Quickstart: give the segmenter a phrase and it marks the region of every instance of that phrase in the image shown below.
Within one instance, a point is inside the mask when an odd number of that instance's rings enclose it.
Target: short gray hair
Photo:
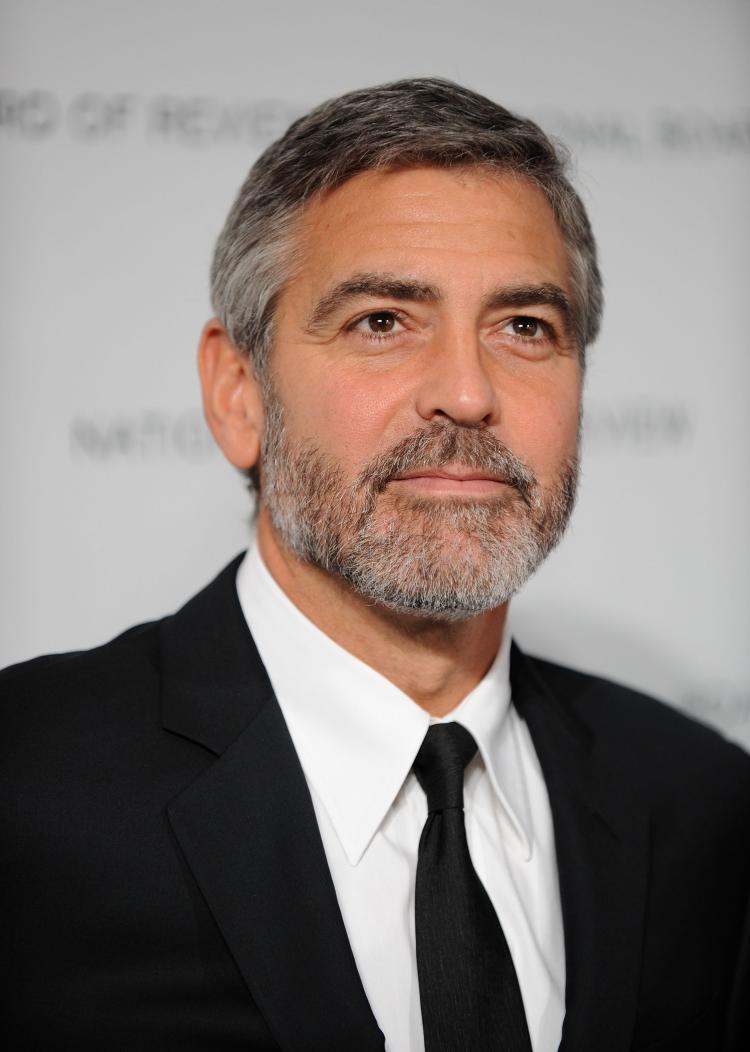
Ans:
[[[598,333],[602,309],[602,285],[591,227],[582,201],[567,178],[568,157],[564,147],[553,143],[534,122],[517,116],[483,96],[447,80],[432,78],[407,79],[356,91],[325,102],[298,120],[257,159],[241,188],[218,239],[211,271],[212,307],[238,349],[248,354],[259,376],[263,376],[272,344],[274,311],[280,293],[290,274],[294,245],[294,225],[306,203],[319,194],[335,188],[357,174],[369,170],[421,166],[446,168],[476,166],[524,176],[542,189],[555,216],[568,249],[574,296],[573,310],[576,338],[581,354]]]

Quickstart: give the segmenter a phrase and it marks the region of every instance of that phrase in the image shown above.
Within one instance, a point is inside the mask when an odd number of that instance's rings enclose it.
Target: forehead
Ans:
[[[427,167],[364,172],[307,204],[301,216],[298,231],[296,275],[317,288],[355,269],[399,269],[437,279],[446,267],[491,280],[554,281],[567,286],[568,254],[559,226],[541,189],[521,176],[476,169],[444,169]]]

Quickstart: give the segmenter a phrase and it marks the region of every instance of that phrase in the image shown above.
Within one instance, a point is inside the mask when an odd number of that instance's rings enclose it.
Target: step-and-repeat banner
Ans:
[[[95,645],[128,625],[172,611],[247,543],[251,509],[241,481],[216,453],[201,417],[194,359],[199,330],[208,313],[207,274],[212,246],[231,200],[253,159],[296,115],[343,91],[408,75],[441,75],[457,80],[534,119],[569,144],[600,246],[608,299],[602,335],[591,353],[586,396],[583,478],[579,504],[568,538],[514,603],[514,633],[528,649],[633,684],[696,714],[750,747],[748,395],[750,364],[747,281],[750,256],[750,7],[742,0],[634,0],[626,5],[598,0],[486,0],[353,3],[348,0],[154,0],[124,4],[114,0],[6,0],[0,5],[1,333],[0,419],[2,502],[0,665],[41,653]]]

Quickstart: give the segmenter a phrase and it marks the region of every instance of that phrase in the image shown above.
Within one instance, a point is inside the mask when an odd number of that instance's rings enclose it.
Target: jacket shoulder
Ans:
[[[666,735],[674,743],[678,742],[689,748],[737,754],[740,760],[750,765],[750,755],[740,747],[728,741],[718,730],[668,703],[611,679],[535,657],[528,659],[551,690],[572,711],[598,732],[620,741],[625,745],[643,744],[645,740],[659,740]]]
[[[122,697],[144,696],[158,681],[159,655],[159,622],[149,622],[131,628],[104,644],[88,650],[43,655],[8,667],[0,672],[0,705],[5,726],[22,725],[27,722],[35,723],[41,716],[48,715],[59,725],[64,709],[66,713],[114,704]]]
[[[537,658],[530,658],[531,663],[540,679],[577,724],[586,728],[596,743],[596,749],[605,762],[634,785],[649,787],[659,795],[673,786],[677,793],[700,788],[705,801],[745,800],[746,813],[750,816],[750,755],[740,746],[727,740],[719,731],[680,711],[672,705],[609,679]]]

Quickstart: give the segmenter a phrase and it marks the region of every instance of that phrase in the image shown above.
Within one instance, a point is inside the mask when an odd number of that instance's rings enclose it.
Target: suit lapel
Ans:
[[[163,626],[163,721],[166,728],[205,746],[219,757],[168,806],[169,820],[190,868],[261,1013],[284,1052],[383,1050],[384,1043],[366,998],[345,931],[304,775],[270,684],[246,626],[235,592],[236,559],[218,579]]]
[[[514,647],[510,666],[514,702],[529,728],[547,785],[553,817],[564,927],[566,962],[566,1013],[560,1052],[576,1052],[583,1048],[600,1048],[612,1052],[629,1049],[636,1011],[649,857],[648,809],[643,801],[619,789],[615,757],[604,757],[591,730],[574,716],[567,698],[564,707],[555,697],[532,660],[525,657]]]

